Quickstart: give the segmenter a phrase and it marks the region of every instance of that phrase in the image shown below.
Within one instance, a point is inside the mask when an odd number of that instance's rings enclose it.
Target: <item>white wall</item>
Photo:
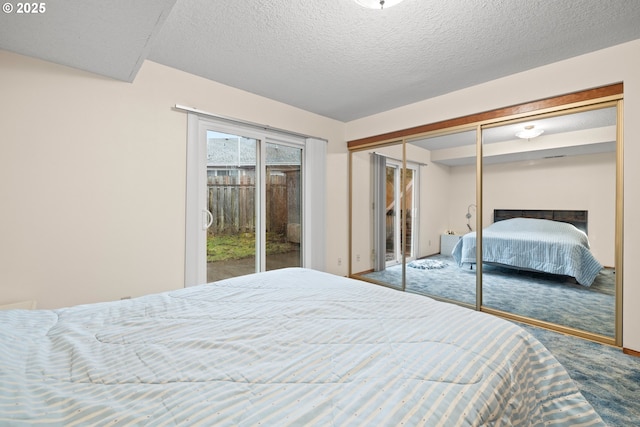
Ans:
[[[346,130],[346,139],[350,140],[416,126],[549,97],[619,82],[624,83],[624,207],[625,217],[632,219],[640,207],[640,194],[633,185],[640,180],[640,168],[636,167],[640,154],[640,121],[634,119],[640,116],[640,39],[635,41],[524,72],[368,117],[348,123]],[[640,247],[634,243],[640,236],[640,227],[636,221],[628,220],[624,222],[624,263],[623,346],[640,351],[640,310],[636,309],[640,301],[640,264],[633,261],[640,256]]]
[[[420,193],[418,197],[419,207],[419,214],[418,235],[419,242],[416,254],[416,259],[440,252],[440,235],[448,230],[449,218],[448,204],[451,198],[450,175],[450,168],[431,162],[431,153],[427,150],[408,144],[406,148],[407,159],[422,164],[419,168],[420,183],[418,188]]]
[[[3,204],[0,213],[0,303],[35,299],[42,308],[114,299],[181,287],[184,270],[184,208],[186,117],[170,108],[177,103],[220,114],[328,139],[327,270],[337,274],[347,274],[348,198],[348,157],[345,141],[622,81],[625,94],[624,126],[625,146],[625,216],[632,219],[640,207],[640,195],[632,186],[640,180],[640,168],[634,167],[640,157],[640,118],[640,40],[514,75],[344,124],[147,61],[131,85],[0,50],[0,195]],[[640,251],[634,242],[640,235],[640,224],[626,220],[624,254],[624,347],[640,350],[640,309],[640,264],[634,262]]]
[[[467,165],[465,166],[449,167],[450,192],[450,196],[448,200],[448,225],[447,229],[452,231],[456,234],[463,234],[469,232],[467,225],[468,222],[474,232],[477,228],[476,217],[476,165]],[[467,220],[466,215],[468,211],[472,216]]]
[[[329,143],[327,188],[331,189],[328,195],[327,253],[346,260],[347,208],[347,162],[343,123],[326,118],[147,61],[133,83],[125,83],[42,61],[0,51],[0,194],[0,304],[24,300],[37,300],[38,308],[51,308],[83,303],[112,300],[182,287],[184,282],[185,208],[185,178],[187,119],[186,114],[171,109],[177,103],[222,115],[328,139]],[[346,274],[346,261],[343,270],[328,261],[328,271]]]
[[[616,160],[615,152],[571,157],[532,160],[501,164],[485,165],[483,169],[483,225],[487,226],[493,222],[493,209],[526,209],[587,210],[591,251],[601,264],[613,267],[615,258],[615,194]],[[449,199],[450,228],[457,232],[466,232],[466,214],[468,206],[475,196],[475,166],[450,167],[450,181],[451,191]],[[472,211],[471,226],[476,230],[476,211]]]

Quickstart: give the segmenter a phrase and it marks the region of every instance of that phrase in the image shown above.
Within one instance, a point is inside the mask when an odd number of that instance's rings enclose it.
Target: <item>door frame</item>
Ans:
[[[394,170],[394,208],[396,213],[394,215],[394,260],[384,262],[387,267],[415,259],[415,255],[417,251],[418,240],[415,235],[419,235],[415,218],[418,214],[419,199],[418,198],[419,193],[418,189],[419,181],[419,165],[412,162],[407,162],[405,167],[401,161],[387,157],[386,168],[391,166]],[[402,214],[403,209],[411,213],[411,250],[408,256],[406,252],[406,237],[402,235],[406,228],[402,224],[407,216]],[[413,180],[411,194],[412,206],[405,206],[404,198],[407,194],[406,189],[406,181],[402,179],[402,175],[405,170],[412,170]]]
[[[325,270],[326,231],[326,162],[327,140],[271,129],[267,126],[242,122],[216,116],[189,111],[187,125],[186,183],[185,214],[185,287],[206,283],[206,232],[202,232],[203,222],[206,218],[203,210],[206,206],[205,188],[206,182],[206,142],[206,131],[211,130],[253,138],[262,142],[258,155],[258,163],[264,158],[264,151],[268,142],[276,142],[302,148],[301,240],[301,267]],[[260,189],[260,211],[256,218],[256,233],[261,230],[264,219],[264,190]],[[260,171],[257,175],[264,175],[264,165],[260,165]],[[258,270],[264,270],[264,255]],[[263,179],[259,179],[260,188],[263,187]]]

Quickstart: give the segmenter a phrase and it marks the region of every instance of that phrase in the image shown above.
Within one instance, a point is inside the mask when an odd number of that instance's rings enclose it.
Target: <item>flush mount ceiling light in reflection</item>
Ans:
[[[404,0],[355,0],[356,3],[364,7],[374,9],[379,9],[388,8],[400,3],[400,2]]]
[[[524,130],[517,132],[515,135],[520,138],[525,139],[531,139],[539,136],[545,131],[542,129],[536,129],[534,125],[529,125],[524,127]]]

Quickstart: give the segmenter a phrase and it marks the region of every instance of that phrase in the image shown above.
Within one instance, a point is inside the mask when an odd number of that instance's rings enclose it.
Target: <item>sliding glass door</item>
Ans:
[[[387,265],[391,265],[399,263],[401,258],[400,245],[400,227],[401,221],[399,197],[400,192],[400,167],[396,165],[391,165],[387,163],[386,167],[385,192],[385,202],[383,207],[385,214],[385,260]]]
[[[206,160],[206,184],[205,188],[206,204],[204,218],[206,229],[206,246],[207,282],[252,273],[259,267],[257,252],[259,240],[256,240],[256,230],[259,195],[257,191],[257,176],[259,140],[215,131],[207,129],[206,136],[207,155]]]
[[[294,146],[214,131],[207,129],[207,163],[206,208],[204,214],[206,233],[207,282],[278,268],[301,266],[301,174],[302,148]]]
[[[352,218],[358,218],[352,222],[350,245],[350,269],[353,275],[364,280],[390,287],[404,290],[406,266],[420,251],[420,233],[418,229],[418,220],[420,212],[418,198],[420,178],[419,170],[420,164],[412,162],[403,167],[403,148],[401,144],[392,143],[382,147],[376,147],[375,151],[366,149],[352,153],[350,157],[350,168],[354,176],[365,176],[369,179],[351,180],[350,185]]]
[[[401,263],[404,257],[409,261],[413,256],[413,219],[415,210],[414,201],[414,177],[416,173],[414,168],[408,167],[405,171],[405,180],[404,184],[402,178],[403,167],[401,163],[386,159],[386,176],[384,212],[385,220],[385,259],[387,266]]]
[[[301,267],[301,252],[300,248],[302,224],[302,148],[281,143],[269,142],[266,145],[266,154],[265,165],[266,169],[264,190],[265,194],[265,248],[264,252],[266,263],[264,269],[269,270],[288,267]]]
[[[324,142],[318,140],[207,120],[194,115],[189,120],[189,140],[187,151],[186,244],[185,251],[185,285],[189,286],[252,273],[288,267],[322,268],[324,257],[323,205],[322,188],[312,180],[304,180],[304,174],[309,172],[322,183],[324,179]],[[317,165],[305,163],[305,149],[308,145],[313,152]],[[303,197],[307,191],[319,195],[313,199]],[[316,242],[314,246],[304,245],[308,240]]]

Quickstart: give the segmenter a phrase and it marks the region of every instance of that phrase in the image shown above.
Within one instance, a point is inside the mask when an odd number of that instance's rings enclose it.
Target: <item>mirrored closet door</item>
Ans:
[[[385,140],[385,135],[350,142],[350,276],[451,302],[493,314],[614,345],[621,345],[623,192],[621,115],[622,84],[607,86],[394,132],[395,141]]]
[[[391,287],[472,307],[476,306],[476,270],[458,268],[452,253],[457,240],[467,231],[475,227],[476,130],[474,128],[434,135],[418,136],[400,143],[396,142],[383,146],[351,152],[351,266],[352,276]]]
[[[610,338],[615,336],[615,283],[617,116],[615,103],[543,116],[536,116],[487,127],[482,130],[483,231],[482,306],[488,308]]]
[[[414,167],[405,172],[402,140],[374,148],[355,151],[350,154],[351,186],[351,232],[350,269],[352,276],[397,289],[404,289],[404,260],[413,257],[413,215],[415,199],[415,181],[417,173]]]
[[[415,235],[418,239],[416,257],[406,263],[406,290],[471,307],[476,307],[476,270],[469,268],[459,268],[454,251],[462,235],[476,228],[476,128],[471,128],[417,136],[406,140],[407,165],[415,162],[422,165],[420,177],[419,196],[420,204],[416,217],[419,233]]]

